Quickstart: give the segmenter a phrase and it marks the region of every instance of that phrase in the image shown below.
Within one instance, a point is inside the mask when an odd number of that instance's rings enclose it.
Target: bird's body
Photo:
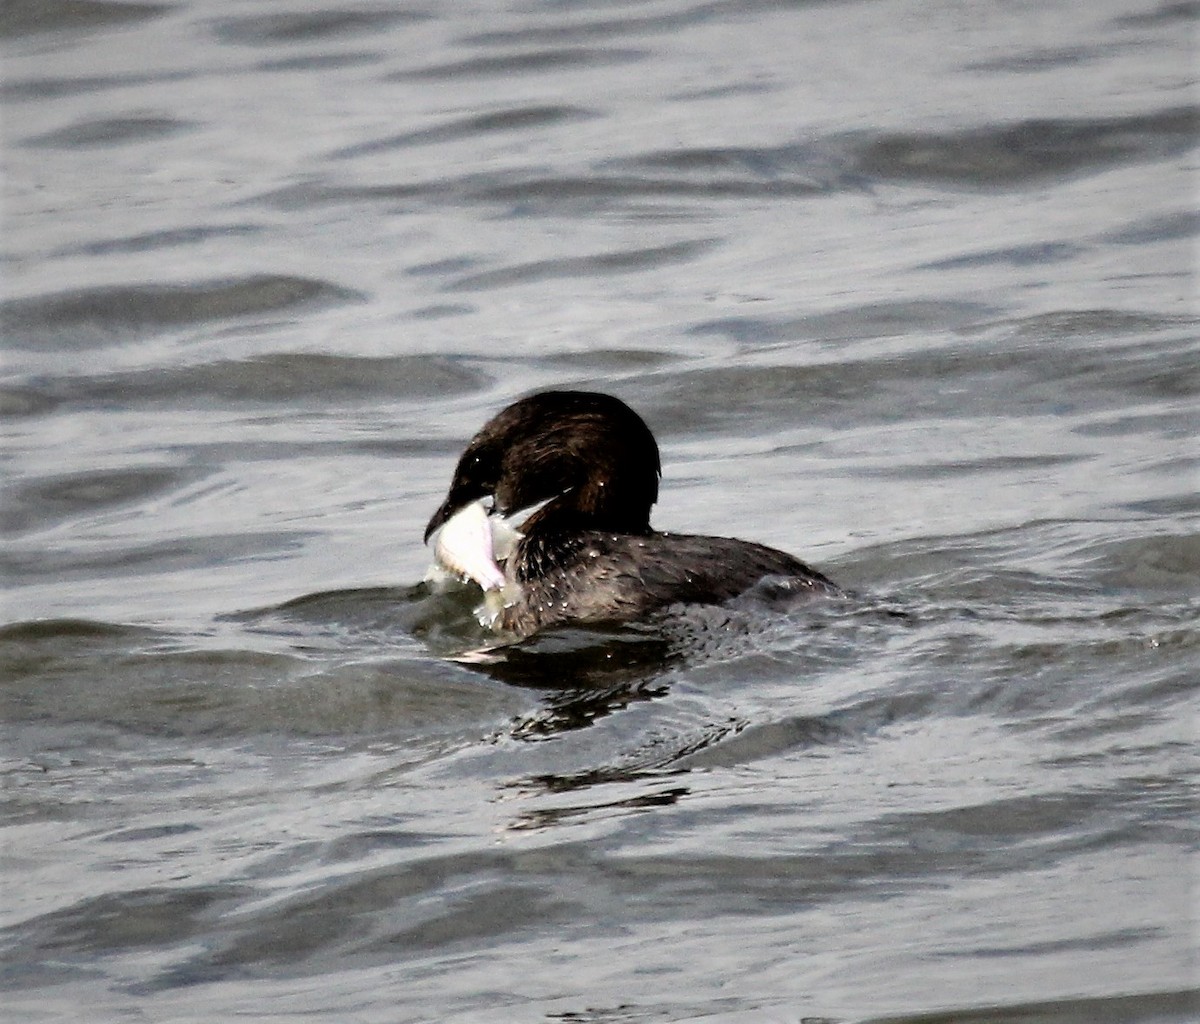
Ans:
[[[498,414],[472,440],[460,460],[447,499],[430,520],[425,539],[444,526],[455,542],[438,545],[438,560],[475,581],[491,595],[496,628],[521,636],[559,625],[635,621],[673,604],[715,604],[734,598],[768,577],[786,578],[793,589],[816,594],[840,593],[833,582],[791,555],[763,545],[732,538],[657,532],[649,524],[650,509],[657,497],[660,468],[657,444],[641,418],[616,398],[585,392],[545,392],[520,400]],[[482,505],[491,500],[493,516],[510,516],[542,503],[520,526],[515,546],[499,551],[477,527]]]

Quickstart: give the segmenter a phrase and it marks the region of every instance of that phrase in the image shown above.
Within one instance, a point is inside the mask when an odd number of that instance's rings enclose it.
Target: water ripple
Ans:
[[[152,19],[173,10],[170,4],[135,2],[107,2],[103,0],[7,0],[0,18],[0,35],[7,36],[99,29]]]
[[[14,406],[20,415],[33,415],[29,402],[47,412],[64,404],[91,405],[119,402],[126,408],[149,403],[170,402],[181,408],[214,402],[293,403],[304,401],[324,404],[371,401],[383,396],[393,399],[413,398],[434,393],[449,396],[479,389],[487,379],[482,372],[454,358],[438,356],[349,357],[323,353],[280,352],[244,359],[104,374],[36,378],[20,394],[22,404]]]
[[[22,145],[71,149],[76,148],[134,144],[195,128],[197,123],[169,117],[147,114],[113,118],[106,118],[80,121],[61,129],[25,139]]]
[[[270,13],[218,19],[211,23],[211,31],[222,42],[254,46],[268,46],[374,34],[398,26],[426,21],[432,16],[417,10],[371,5],[343,5],[322,10]]]
[[[8,343],[18,348],[91,347],[123,341],[130,337],[153,333],[167,328],[266,313],[361,300],[361,293],[324,281],[279,275],[265,274],[238,278],[176,284],[101,287],[8,300],[0,304],[0,318]]]
[[[1134,116],[1086,119],[1034,119],[1011,125],[986,126],[953,133],[895,133],[866,139],[859,145],[856,170],[872,178],[985,188],[1010,188],[1036,185],[1071,174],[1094,173],[1131,161],[1161,160],[1193,149],[1200,126],[1200,107],[1175,107]]]
[[[599,48],[577,47],[573,48],[547,48],[511,54],[478,56],[396,73],[387,77],[390,81],[419,80],[456,80],[579,70],[596,67],[605,67],[642,61],[650,56],[646,51],[634,49]]]

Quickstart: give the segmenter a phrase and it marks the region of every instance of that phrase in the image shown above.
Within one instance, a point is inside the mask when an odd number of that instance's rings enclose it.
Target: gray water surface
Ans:
[[[1194,3],[702,2],[477,4],[23,0],[0,9],[3,182],[3,573],[3,1015],[14,1021],[562,1021],[1184,1022],[1199,1019],[1196,700],[1200,689],[1200,491]],[[740,536],[795,551],[852,594],[815,605],[698,609],[669,624],[550,634],[486,660],[456,658],[482,640],[469,596],[429,594],[421,535],[469,435],[508,401],[543,386],[615,392],[644,414],[664,449],[659,528]]]

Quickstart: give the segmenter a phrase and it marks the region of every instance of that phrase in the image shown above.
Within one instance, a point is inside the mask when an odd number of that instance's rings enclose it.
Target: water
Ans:
[[[4,150],[4,574],[4,1014],[15,1020],[664,1021],[1184,1021],[1198,1019],[1196,915],[1200,361],[1195,298],[1195,3],[625,3],[436,5],[23,1],[1,11]],[[511,398],[546,385],[611,390],[644,414],[664,448],[659,527],[743,536],[795,551],[855,593],[814,608],[701,610],[668,628],[549,634],[493,663],[453,660],[474,639],[470,603],[424,592],[422,532],[468,435]]]

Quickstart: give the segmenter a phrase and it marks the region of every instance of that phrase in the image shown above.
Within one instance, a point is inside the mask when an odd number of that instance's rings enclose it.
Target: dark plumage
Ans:
[[[472,501],[492,496],[494,512],[507,516],[545,501],[520,528],[523,537],[503,568],[509,582],[517,584],[496,626],[521,635],[564,623],[635,621],[672,603],[721,603],[742,593],[766,577],[779,576],[814,593],[839,593],[833,582],[789,554],[759,544],[728,538],[654,532],[649,523],[650,508],[656,502],[661,471],[657,443],[644,421],[618,398],[592,392],[551,391],[521,399],[498,414],[479,431],[460,458],[447,498],[430,519],[425,539]]]

